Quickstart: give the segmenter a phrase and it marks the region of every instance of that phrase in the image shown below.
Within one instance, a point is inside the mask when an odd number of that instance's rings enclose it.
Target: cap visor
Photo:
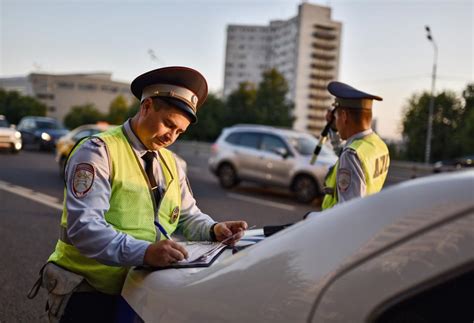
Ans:
[[[181,110],[186,113],[186,114],[190,119],[192,124],[197,123],[197,117],[193,110],[185,103],[182,101],[178,99],[167,97],[163,97],[159,96],[161,97],[156,97],[177,108]]]

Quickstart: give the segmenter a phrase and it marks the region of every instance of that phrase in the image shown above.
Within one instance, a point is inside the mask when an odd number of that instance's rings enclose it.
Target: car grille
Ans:
[[[7,136],[3,135],[1,136],[0,137],[0,142],[9,142],[10,140],[10,136]]]

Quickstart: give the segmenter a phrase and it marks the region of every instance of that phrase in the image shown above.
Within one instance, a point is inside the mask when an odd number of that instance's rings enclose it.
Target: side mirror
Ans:
[[[287,149],[282,147],[277,147],[279,148],[273,148],[272,151],[273,152],[278,155],[279,155],[283,158],[286,159],[289,155],[289,153]]]
[[[16,125],[15,124],[11,124],[10,127],[12,129],[16,129]]]

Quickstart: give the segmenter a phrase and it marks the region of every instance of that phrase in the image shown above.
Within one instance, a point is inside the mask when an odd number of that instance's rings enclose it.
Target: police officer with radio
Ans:
[[[176,231],[189,240],[227,241],[230,245],[239,240],[248,225],[243,221],[216,222],[198,208],[189,186],[186,175],[177,162],[172,152],[166,149],[193,123],[197,122],[197,112],[207,97],[208,89],[206,80],[198,71],[184,67],[167,67],[150,71],[137,77],[131,84],[131,91],[141,102],[139,110],[135,116],[118,127],[82,141],[71,152],[65,170],[65,201],[60,226],[60,236],[55,249],[42,271],[41,285],[49,290],[49,296],[46,316],[50,321],[73,322],[104,322],[113,321],[123,283],[130,267],[140,265],[165,266],[187,258],[187,251],[181,245],[166,237]]]
[[[379,192],[382,188],[386,178],[390,161],[388,148],[379,136],[371,129],[372,117],[372,105],[374,100],[382,101],[381,97],[361,91],[341,82],[329,82],[328,91],[335,96],[334,110],[327,112],[327,121],[331,123],[333,138],[334,134],[345,141],[338,160],[325,179],[324,199],[322,205],[323,210],[330,208],[337,204],[356,198],[361,197]],[[337,149],[338,144],[333,142],[333,146]]]

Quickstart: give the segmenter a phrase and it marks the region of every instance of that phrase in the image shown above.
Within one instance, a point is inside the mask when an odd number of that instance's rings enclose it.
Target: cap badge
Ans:
[[[196,105],[198,101],[198,99],[196,95],[194,95],[191,97],[191,101],[193,105]]]

